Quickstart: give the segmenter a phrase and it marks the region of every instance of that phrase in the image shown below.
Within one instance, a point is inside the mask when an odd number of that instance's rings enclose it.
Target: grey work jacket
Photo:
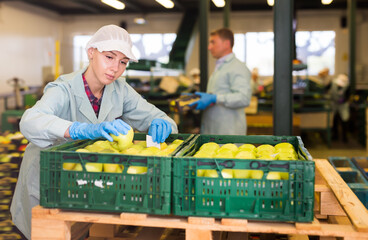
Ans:
[[[237,59],[233,53],[227,56],[223,64],[218,67],[213,73],[210,78],[207,87],[207,93],[217,94],[217,103],[204,110],[201,125],[201,133],[204,134],[231,135],[246,135],[246,121],[244,108],[248,106],[252,95],[251,88],[251,74],[246,65]]]
[[[35,206],[39,204],[40,194],[39,188],[40,178],[40,150],[58,144],[71,140],[64,138],[64,133],[74,121],[96,124],[106,121],[112,121],[116,118],[122,116],[122,119],[136,130],[143,132],[147,132],[151,122],[154,118],[159,118],[167,120],[172,124],[172,133],[177,133],[177,127],[174,121],[163,112],[145,100],[130,86],[126,82],[124,78],[120,77],[114,82],[105,86],[99,114],[97,118],[86,94],[82,77],[82,73],[86,70],[85,69],[61,76],[55,81],[50,83],[45,87],[44,94],[40,100],[31,108],[26,111],[22,117],[20,124],[20,129],[23,134],[30,142],[26,149],[21,166],[18,180],[12,202],[11,207],[12,220],[19,229],[27,238],[31,239],[31,209]]]

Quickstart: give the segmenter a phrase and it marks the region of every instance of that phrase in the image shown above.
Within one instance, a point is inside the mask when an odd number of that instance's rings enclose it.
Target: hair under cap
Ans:
[[[132,42],[129,33],[124,29],[118,26],[114,25],[107,25],[100,28],[92,37],[89,41],[86,46],[86,52],[90,48],[96,48],[99,52],[108,51],[118,51],[122,53],[128,57],[130,61],[138,62],[137,58],[134,55],[132,51]]]

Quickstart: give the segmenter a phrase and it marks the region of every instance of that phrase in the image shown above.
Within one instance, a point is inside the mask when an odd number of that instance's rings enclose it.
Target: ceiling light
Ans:
[[[322,4],[327,5],[331,4],[333,0],[321,0]]]
[[[134,23],[141,25],[146,24],[146,19],[142,17],[136,17],[138,18],[134,18]]]
[[[125,8],[125,4],[117,0],[102,0],[100,1],[118,10],[121,10]]]
[[[216,7],[221,8],[219,7],[224,7],[225,5],[225,0],[212,0],[212,1]]]
[[[267,0],[267,4],[270,6],[274,6],[274,1],[276,0]],[[322,1],[323,1],[324,0],[322,0]]]
[[[170,9],[174,7],[174,3],[170,0],[157,0],[155,1],[159,3],[166,8],[169,8]]]

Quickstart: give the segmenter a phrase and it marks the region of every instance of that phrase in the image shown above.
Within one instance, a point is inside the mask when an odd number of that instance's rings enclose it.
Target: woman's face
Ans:
[[[103,85],[107,85],[113,82],[122,75],[126,68],[129,61],[128,57],[122,53],[118,51],[106,51],[100,52],[94,48],[90,48],[88,51],[90,61],[90,65],[97,81]]]

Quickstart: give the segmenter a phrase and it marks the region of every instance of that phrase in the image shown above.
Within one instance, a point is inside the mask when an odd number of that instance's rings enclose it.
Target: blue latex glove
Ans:
[[[172,130],[172,126],[167,120],[161,119],[154,119],[151,123],[150,127],[149,128],[148,135],[152,136],[152,140],[155,142],[160,143],[164,142],[169,135],[171,134]]]
[[[99,124],[89,124],[85,123],[75,122],[70,126],[69,131],[70,136],[73,140],[94,139],[98,138],[103,137],[112,142],[113,140],[109,133],[113,134],[117,136],[121,133],[122,134],[127,134],[131,127],[126,123],[120,119],[118,119],[111,122],[103,122]]]
[[[212,94],[210,94],[202,92],[196,92],[195,94],[200,96],[200,98],[199,100],[194,102],[188,105],[191,107],[195,105],[196,105],[195,109],[199,110],[203,110],[207,108],[210,105],[216,103],[216,95]]]

